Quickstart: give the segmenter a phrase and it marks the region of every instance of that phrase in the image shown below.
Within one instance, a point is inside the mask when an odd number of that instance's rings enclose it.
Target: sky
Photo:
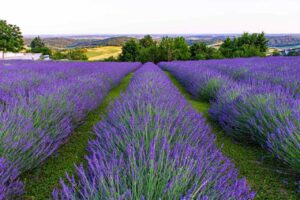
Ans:
[[[47,34],[67,34],[71,35],[82,34],[203,34],[210,33],[214,34],[221,33],[263,32],[270,33],[300,33],[300,0],[42,0],[0,0],[0,18],[8,21],[9,23],[19,25],[24,35]]]

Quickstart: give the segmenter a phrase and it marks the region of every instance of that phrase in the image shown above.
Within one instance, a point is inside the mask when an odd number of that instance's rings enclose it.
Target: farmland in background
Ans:
[[[85,53],[88,58],[88,60],[93,61],[98,60],[102,60],[111,57],[117,58],[120,54],[122,51],[121,47],[119,46],[101,46],[103,47],[88,48],[86,49],[86,53]]]

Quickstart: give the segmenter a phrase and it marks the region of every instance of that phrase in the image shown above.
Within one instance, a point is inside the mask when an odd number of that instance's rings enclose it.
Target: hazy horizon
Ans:
[[[24,35],[143,35],[147,34],[158,35],[179,35],[232,34],[240,34],[244,32],[264,32],[268,34],[300,34],[300,26],[298,26],[300,18],[300,1],[296,0],[267,0],[263,1],[255,0],[230,0],[226,1],[218,0],[188,0],[184,1],[176,0],[167,0],[163,1],[157,0],[148,1],[138,0],[130,0],[126,1],[116,0],[111,1],[97,0],[89,0],[83,1],[75,0],[71,1],[67,0],[55,0],[44,2],[33,0],[27,0],[21,1],[13,0],[1,2],[1,7],[6,9],[1,9],[0,18],[6,20],[10,23],[19,25]]]
[[[170,33],[172,34],[166,33],[157,33],[153,34],[149,33],[140,34],[130,33],[119,34],[115,33],[108,33],[104,34],[98,33],[90,33],[84,34],[86,33],[78,34],[23,34],[24,37],[34,37],[38,36],[45,37],[54,37],[58,36],[65,37],[87,36],[143,36],[147,35],[158,36],[170,35],[169,36],[175,35],[174,36],[178,35],[187,36],[204,36],[206,35],[211,36],[213,35],[218,36],[218,35],[222,36],[241,35],[246,32],[243,32],[239,33],[195,33],[191,34],[187,33]],[[270,36],[275,35],[273,36],[284,35],[300,35],[300,33],[265,33],[265,35],[269,35]],[[250,33],[262,33],[260,32],[247,32]]]

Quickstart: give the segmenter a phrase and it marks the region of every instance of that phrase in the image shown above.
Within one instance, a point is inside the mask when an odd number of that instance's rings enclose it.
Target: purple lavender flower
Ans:
[[[79,166],[77,172],[78,182],[72,179],[67,182],[62,182],[62,188],[53,192],[53,199],[253,199],[255,194],[251,192],[244,179],[238,179],[238,174],[230,160],[222,155],[216,147],[214,137],[202,116],[190,107],[184,98],[167,77],[158,67],[153,64],[148,63],[136,72],[125,94],[121,98],[111,105],[107,117],[96,125],[94,131],[97,138],[89,142],[87,159],[88,163],[86,170]]]
[[[9,195],[14,192],[14,186],[9,186],[10,182],[6,180],[13,178],[12,184],[18,175],[13,174],[11,168],[15,169],[20,173],[38,166],[42,162],[55,152],[59,147],[67,141],[75,126],[81,123],[87,113],[96,108],[111,88],[117,85],[125,75],[138,68],[140,63],[108,63],[60,62],[4,61],[0,61],[0,157],[2,157],[8,162],[10,167],[0,166],[0,171],[3,170],[2,184],[4,184],[5,194]]]
[[[4,200],[17,198],[24,193],[23,192],[23,186],[22,182],[19,181],[18,178],[19,173],[17,169],[12,166],[11,163],[7,162],[5,159],[0,157],[0,200]]]
[[[197,98],[203,100],[210,100],[212,105],[209,111],[211,117],[218,122],[228,135],[232,136],[234,139],[248,143],[254,143],[258,144],[273,154],[278,158],[295,169],[296,171],[300,171],[300,139],[299,135],[300,131],[300,108],[299,104],[300,84],[300,57],[289,58],[283,57],[271,57],[269,58],[249,58],[200,61],[186,61],[164,62],[159,64],[162,68],[169,71],[173,75],[185,86],[187,90]]]

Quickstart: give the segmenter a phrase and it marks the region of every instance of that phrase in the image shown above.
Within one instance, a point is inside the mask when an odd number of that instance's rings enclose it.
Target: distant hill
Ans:
[[[65,48],[70,45],[78,41],[78,40],[70,38],[58,37],[54,37],[50,38],[42,38],[42,39],[46,45],[47,46],[51,48],[59,49],[60,48]],[[24,38],[24,42],[26,46],[29,46],[33,38]]]
[[[267,36],[268,41],[269,39],[268,45],[271,47],[280,47],[295,46],[300,45],[300,36],[296,35],[285,35],[283,36]]]
[[[122,46],[123,44],[131,39],[139,39],[143,37],[143,35],[81,35],[77,36],[47,36],[41,37],[48,47],[57,49],[66,48],[86,48],[102,46]],[[204,42],[209,45],[213,45],[219,43],[223,41],[228,37],[232,38],[235,37],[240,36],[240,34],[207,34],[203,35],[168,35],[171,37],[183,36],[186,40],[189,45],[199,42]],[[278,35],[267,34],[266,36],[269,41],[268,44],[269,47],[282,48],[300,45],[300,35],[294,34],[284,34]],[[162,37],[167,35],[152,35],[155,40],[160,41]],[[29,37],[24,39],[26,45],[29,45],[33,37]]]
[[[122,36],[118,36],[120,37],[114,37],[102,39],[99,39],[84,37],[71,38],[67,37],[50,37],[42,38],[42,39],[46,45],[47,46],[51,48],[57,49],[72,48],[84,48],[102,46],[121,46],[126,42],[132,39],[137,39],[133,37]],[[24,38],[24,42],[26,46],[29,46],[33,38],[29,38]]]
[[[270,47],[280,47],[295,46],[300,45],[300,36],[298,35],[266,35],[266,38],[269,40],[268,45]],[[199,42],[204,42],[210,45],[223,41],[228,37],[232,38],[240,35],[223,35],[211,36],[207,35],[209,36],[202,36],[186,37],[186,40],[189,45]]]
[[[132,39],[136,39],[132,37],[121,36],[123,37],[114,37],[101,40],[93,40],[95,39],[89,40],[85,40],[77,41],[67,46],[67,48],[76,48],[89,47],[106,46],[121,46],[126,42]]]
[[[230,36],[219,36],[211,37],[205,36],[207,37],[188,37],[186,38],[186,42],[190,45],[195,44],[193,43],[203,42],[209,45],[213,45],[213,44],[222,42],[223,41],[228,37]]]

